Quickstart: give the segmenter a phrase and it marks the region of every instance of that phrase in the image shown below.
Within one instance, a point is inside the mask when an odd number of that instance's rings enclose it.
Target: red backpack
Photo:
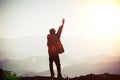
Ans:
[[[65,51],[64,50],[63,46],[60,40],[56,34],[48,34],[47,39],[48,39],[47,43],[48,49],[49,54],[52,55],[61,54]]]

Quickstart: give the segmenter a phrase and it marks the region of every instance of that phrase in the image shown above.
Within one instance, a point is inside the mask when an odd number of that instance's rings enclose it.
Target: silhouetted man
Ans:
[[[51,77],[54,77],[55,74],[53,68],[53,63],[54,61],[57,67],[57,71],[59,79],[60,78],[62,78],[61,70],[61,66],[59,56],[59,54],[64,52],[63,46],[62,45],[60,39],[64,24],[65,20],[63,18],[62,23],[62,24],[59,28],[57,32],[57,34],[54,28],[51,28],[49,31],[50,34],[47,35],[47,42],[49,57],[49,65],[50,69]]]

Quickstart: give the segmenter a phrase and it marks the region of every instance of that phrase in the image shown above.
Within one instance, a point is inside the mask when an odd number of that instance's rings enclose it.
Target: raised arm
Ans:
[[[58,37],[60,38],[64,25],[65,21],[64,17],[62,20],[62,24],[59,28],[57,32]]]

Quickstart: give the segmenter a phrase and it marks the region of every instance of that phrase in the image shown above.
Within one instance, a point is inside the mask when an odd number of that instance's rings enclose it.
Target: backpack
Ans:
[[[48,49],[49,54],[52,55],[61,54],[65,51],[64,50],[63,46],[60,40],[56,34],[48,34],[47,39],[48,39],[47,43]]]

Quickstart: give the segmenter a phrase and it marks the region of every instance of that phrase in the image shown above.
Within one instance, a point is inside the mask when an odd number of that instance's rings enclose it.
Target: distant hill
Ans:
[[[45,70],[48,69],[48,65],[47,61],[48,63],[47,57],[42,56],[40,57],[35,58],[37,59],[35,62],[34,57],[30,57],[26,59],[22,60],[15,60],[5,59],[0,61],[0,66],[2,69],[11,71],[15,72],[19,75],[22,75],[23,73],[34,72],[38,71],[39,72],[43,71],[45,68]]]
[[[4,59],[0,60],[0,68],[4,69],[5,70],[12,71],[18,74],[19,75],[29,76],[40,75],[45,75],[43,76],[49,75],[49,63],[48,56],[44,56],[40,55],[42,56],[32,56],[22,60],[16,60],[8,59]],[[63,67],[67,66],[71,64],[72,66],[72,64],[76,64],[79,63],[75,60],[66,55],[62,56],[61,57],[61,62]],[[47,75],[46,73],[47,70]]]
[[[115,57],[114,56],[112,57],[110,56],[109,58],[107,55],[107,59],[111,60],[106,62],[103,61],[106,60],[102,58],[103,60],[93,63],[95,62],[90,62],[96,60],[96,58],[91,58],[87,61],[91,61],[87,63],[85,59],[81,64],[79,61],[73,59],[66,55],[62,56],[61,56],[62,71],[63,75],[63,76],[67,76],[72,77],[81,75],[85,74],[84,75],[91,73],[97,73],[95,74],[103,73],[120,74],[120,60],[119,56]],[[34,75],[42,76],[46,76],[50,75],[49,69],[49,65],[48,56],[32,56],[23,60],[16,60],[6,59],[0,60],[0,68],[4,69],[5,70],[12,71],[18,74],[18,75],[29,76],[36,76]],[[54,68],[56,68],[55,66]]]
[[[85,63],[79,64],[69,65],[62,68],[62,72],[63,76],[67,76],[72,77],[82,75],[86,75],[91,73],[98,74],[106,73],[115,74],[120,74],[120,59],[116,61],[114,61],[114,60],[110,62],[106,62],[94,63]],[[49,73],[49,69],[48,71],[41,72],[41,73],[39,74],[44,75]]]
[[[84,74],[85,75],[91,73],[99,74],[102,73],[107,73],[116,74],[120,74],[120,58],[119,60],[111,62],[106,62],[98,63],[94,64],[86,63],[75,65],[73,65],[62,68],[63,73],[69,76],[73,77],[73,75],[80,76],[78,75],[83,75]]]

